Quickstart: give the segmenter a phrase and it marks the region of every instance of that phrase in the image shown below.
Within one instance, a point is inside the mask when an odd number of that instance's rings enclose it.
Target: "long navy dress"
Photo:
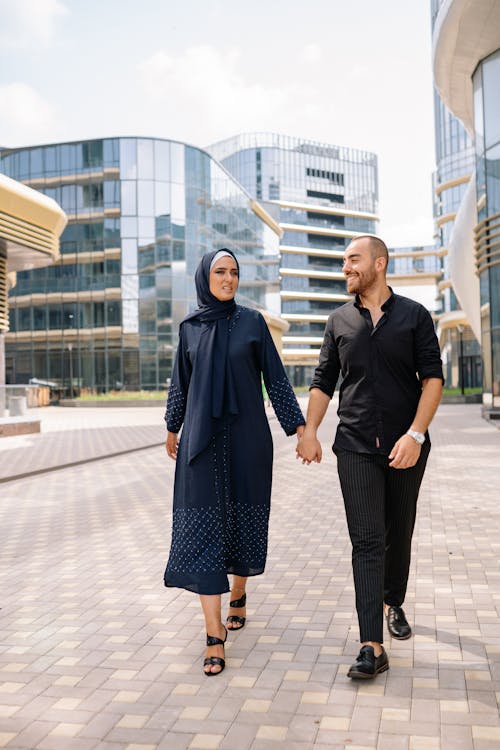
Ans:
[[[219,594],[229,591],[228,573],[244,576],[258,575],[264,571],[266,561],[272,475],[273,445],[262,394],[261,372],[275,412],[286,435],[294,434],[298,425],[304,424],[304,419],[264,319],[260,313],[237,304],[228,325],[228,359],[232,374],[238,408],[237,416],[213,435],[207,448],[189,462],[187,453],[188,429],[197,430],[189,416],[196,408],[197,393],[189,386],[203,325],[199,320],[187,320],[181,326],[180,339],[169,392],[165,417],[168,431],[177,433],[185,423],[180,439],[175,472],[172,543],[164,580],[166,586],[179,587],[201,594]]]

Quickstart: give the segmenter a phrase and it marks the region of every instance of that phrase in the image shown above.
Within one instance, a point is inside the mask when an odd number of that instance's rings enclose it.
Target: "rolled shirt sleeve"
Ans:
[[[334,336],[333,321],[331,315],[325,329],[324,337],[320,352],[318,365],[315,370],[310,389],[315,388],[319,389],[331,398],[333,397],[336,385],[339,377],[341,366],[337,347]]]
[[[420,381],[430,378],[435,378],[440,379],[444,383],[442,364],[438,340],[435,331],[431,315],[424,307],[420,307],[418,325],[415,330],[415,355],[417,367],[417,371]]]

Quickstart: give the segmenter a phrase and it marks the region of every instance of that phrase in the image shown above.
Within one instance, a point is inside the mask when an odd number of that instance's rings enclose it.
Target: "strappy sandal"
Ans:
[[[221,674],[225,667],[225,659],[223,658],[211,656],[204,659],[203,666],[204,667],[203,671],[206,676],[213,676]],[[219,645],[224,646],[228,636],[228,630],[223,625],[226,634],[224,640],[207,634],[206,639],[206,643],[207,647]],[[222,668],[217,672],[205,671],[205,666],[219,666]]]
[[[231,615],[226,618],[226,623],[237,623],[239,627],[231,627],[230,630],[236,631],[242,629],[244,626],[247,618],[235,615]],[[240,598],[229,603],[230,608],[242,608],[246,606],[246,592]]]

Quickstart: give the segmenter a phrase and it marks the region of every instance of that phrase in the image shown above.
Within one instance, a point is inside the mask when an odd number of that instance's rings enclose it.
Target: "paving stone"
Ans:
[[[372,682],[355,684],[345,676],[359,649],[348,536],[333,455],[327,448],[321,465],[303,467],[294,460],[293,441],[282,436],[272,414],[269,419],[275,442],[275,466],[267,573],[248,582],[248,625],[228,642],[226,671],[208,681],[202,674],[204,627],[198,603],[192,594],[162,587],[162,572],[169,546],[173,462],[167,460],[162,446],[135,450],[163,440],[162,410],[128,409],[90,415],[48,410],[41,434],[1,443],[0,479],[25,473],[27,464],[37,471],[86,460],[91,462],[1,484],[0,609],[0,747],[27,750],[184,750],[190,747],[253,750],[346,750],[489,750],[500,746],[500,611],[498,469],[500,431],[481,419],[477,405],[441,406],[431,428],[433,446],[419,501],[406,609],[415,637],[403,643],[387,637],[390,670]],[[333,404],[320,431],[325,448],[331,443],[336,421]],[[130,450],[127,455],[105,458],[118,450]]]

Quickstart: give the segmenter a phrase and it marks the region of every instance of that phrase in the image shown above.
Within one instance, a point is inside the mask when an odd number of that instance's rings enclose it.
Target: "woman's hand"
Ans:
[[[174,460],[176,460],[178,451],[178,437],[177,433],[169,432],[168,431],[165,445],[166,451],[168,456]]]
[[[313,462],[321,463],[322,453],[321,445],[317,438],[315,430],[306,428],[299,437],[298,434],[298,441],[296,449],[296,459],[302,459],[302,463],[308,465]]]

